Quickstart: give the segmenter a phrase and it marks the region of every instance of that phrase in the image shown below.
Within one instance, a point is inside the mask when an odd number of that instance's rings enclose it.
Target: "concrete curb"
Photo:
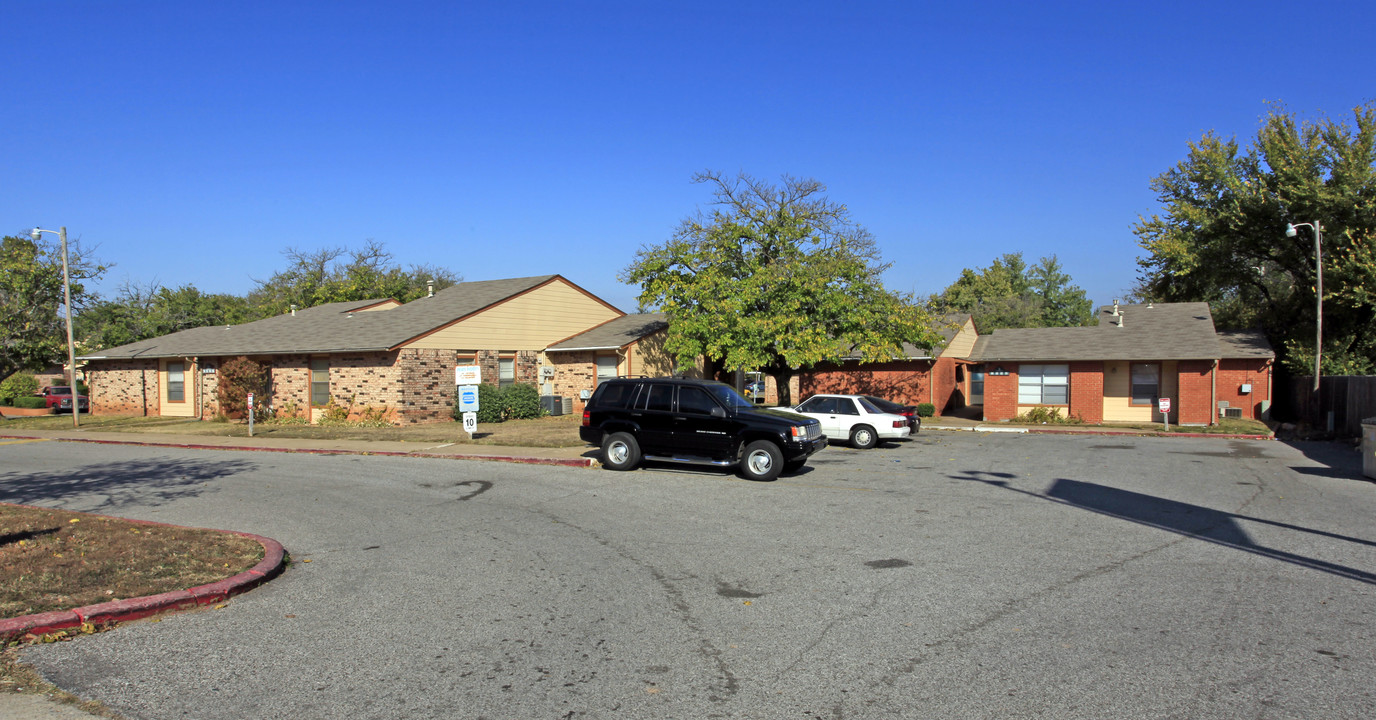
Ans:
[[[96,604],[70,610],[41,613],[0,620],[0,642],[18,639],[28,634],[41,635],[84,625],[135,620],[156,614],[201,605],[215,604],[259,586],[281,573],[284,567],[285,551],[281,544],[272,539],[244,532],[223,531],[257,541],[264,548],[264,558],[252,568],[220,581],[183,590]],[[151,526],[174,527],[164,523],[116,518],[131,523]],[[32,507],[5,503],[17,507]]]
[[[0,439],[48,439],[53,441],[150,447],[166,447],[182,449],[297,453],[324,455],[369,455],[399,457],[421,457],[435,459],[471,460],[574,467],[595,467],[599,464],[592,458],[545,458],[526,456],[430,453],[423,451],[404,452],[400,451],[305,448],[283,448],[245,445],[225,445],[186,443],[171,443],[64,437],[52,438],[39,438],[32,436],[0,435]]]
[[[1027,434],[1113,436],[1181,438],[1272,440],[1276,439],[1274,435],[1182,432],[1171,432],[1140,430],[1095,430],[1091,429],[1007,427],[985,425],[969,426],[954,426],[924,425],[923,430],[933,430]]]

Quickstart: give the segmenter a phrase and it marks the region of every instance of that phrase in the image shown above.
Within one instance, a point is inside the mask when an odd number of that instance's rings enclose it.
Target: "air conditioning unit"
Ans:
[[[1224,418],[1242,419],[1242,408],[1227,407],[1222,409],[1222,413]]]
[[[562,397],[562,409],[564,415],[573,414],[573,397]]]
[[[560,396],[548,395],[540,396],[541,406],[548,415],[556,416],[566,414],[563,398]]]

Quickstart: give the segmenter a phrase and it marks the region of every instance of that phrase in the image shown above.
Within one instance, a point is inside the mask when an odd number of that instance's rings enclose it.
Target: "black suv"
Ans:
[[[580,438],[603,448],[603,465],[614,470],[631,470],[643,459],[738,468],[746,479],[765,481],[776,479],[782,471],[792,472],[802,467],[809,456],[828,445],[817,420],[782,410],[758,408],[725,383],[673,378],[619,378],[601,382],[584,410]]]

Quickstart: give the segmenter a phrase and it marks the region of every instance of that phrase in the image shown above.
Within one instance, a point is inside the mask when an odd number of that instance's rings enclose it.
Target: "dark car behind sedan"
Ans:
[[[917,412],[916,406],[905,405],[874,396],[866,395],[864,397],[881,410],[887,413],[901,415],[908,421],[908,425],[911,431],[910,437],[917,434],[921,428],[921,419]]]

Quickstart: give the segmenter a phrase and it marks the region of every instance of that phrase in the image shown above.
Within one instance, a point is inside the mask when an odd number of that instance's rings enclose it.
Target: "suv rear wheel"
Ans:
[[[604,465],[610,469],[619,471],[633,469],[640,460],[640,449],[634,436],[624,432],[618,432],[610,435],[604,440],[602,447]]]
[[[783,456],[778,446],[767,440],[758,440],[748,444],[745,448],[740,465],[740,470],[743,476],[747,479],[758,481],[771,481],[776,479],[783,470]]]

